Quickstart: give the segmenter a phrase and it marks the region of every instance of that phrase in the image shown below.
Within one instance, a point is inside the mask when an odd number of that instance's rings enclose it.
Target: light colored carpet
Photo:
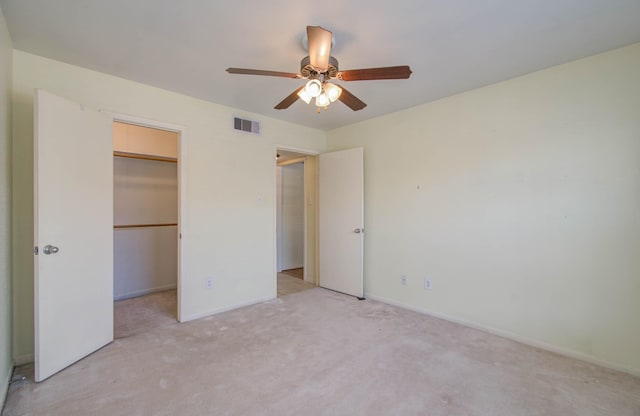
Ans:
[[[122,300],[114,302],[114,338],[118,339],[146,332],[176,320],[177,312],[177,305],[176,290],[169,290],[140,297]]]
[[[180,325],[168,315],[162,324],[144,331],[134,331],[40,384],[33,384],[31,367],[18,368],[30,378],[27,382],[12,385],[3,415],[404,415],[525,415],[640,416],[640,379],[526,346],[479,331],[370,300],[363,301],[319,288],[313,288],[266,302]]]

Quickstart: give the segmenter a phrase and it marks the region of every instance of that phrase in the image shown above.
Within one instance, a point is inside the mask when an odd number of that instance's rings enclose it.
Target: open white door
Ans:
[[[112,119],[106,115],[38,89],[35,98],[35,119],[34,192],[35,246],[39,249],[35,256],[35,380],[40,382],[113,340],[113,156]]]
[[[319,283],[322,287],[358,297],[363,298],[363,259],[364,191],[363,148],[356,148],[347,150],[321,154],[319,159]]]

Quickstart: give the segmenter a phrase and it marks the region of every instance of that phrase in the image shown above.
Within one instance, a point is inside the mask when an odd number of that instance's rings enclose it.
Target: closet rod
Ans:
[[[143,154],[131,153],[119,151],[113,151],[113,155],[117,157],[122,157],[148,160],[161,161],[173,163],[177,163],[177,158],[160,156],[156,156]]]
[[[286,161],[277,162],[277,166],[285,166],[298,163],[302,163],[305,162],[306,158],[305,156],[301,156],[303,157],[298,157],[293,159],[285,160]]]
[[[136,228],[157,227],[161,227],[176,226],[179,224],[175,223],[164,223],[160,224],[136,224],[118,225],[114,225],[114,229],[119,229]]]

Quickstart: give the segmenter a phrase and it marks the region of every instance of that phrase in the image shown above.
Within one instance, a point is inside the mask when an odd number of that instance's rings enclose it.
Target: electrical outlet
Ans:
[[[210,289],[213,287],[213,280],[212,278],[208,278],[206,281],[206,286],[209,290]]]
[[[400,280],[401,285],[407,285],[407,276],[405,275],[401,275]]]
[[[425,277],[424,284],[424,289],[427,290],[431,290],[432,288],[432,283],[430,279],[426,278]]]

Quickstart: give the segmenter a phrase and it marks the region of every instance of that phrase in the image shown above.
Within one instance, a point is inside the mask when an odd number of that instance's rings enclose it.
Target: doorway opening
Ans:
[[[176,132],[117,121],[113,121],[114,143],[114,338],[121,338],[147,331],[177,318],[178,262],[179,228],[178,154],[180,135]]]
[[[317,283],[317,212],[316,208],[317,194],[317,159],[316,155],[310,155],[278,147],[276,154],[276,234],[277,296],[281,297],[315,287]]]

